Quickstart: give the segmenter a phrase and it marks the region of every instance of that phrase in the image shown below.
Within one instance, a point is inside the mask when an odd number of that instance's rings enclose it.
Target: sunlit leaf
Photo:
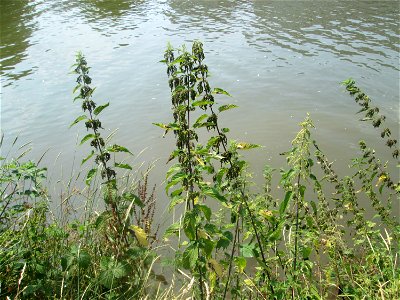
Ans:
[[[81,145],[87,141],[87,140],[92,139],[96,137],[95,134],[88,134],[84,137],[83,137],[80,143],[80,145]]]
[[[210,264],[212,267],[212,268],[218,276],[219,277],[221,277],[223,274],[223,269],[221,265],[214,259],[211,258],[208,260]]]
[[[239,106],[232,104],[226,104],[228,105],[223,105],[218,108],[219,112],[225,111],[231,109],[236,108]]]
[[[107,148],[108,151],[111,152],[123,152],[128,153],[133,155],[127,148],[116,144],[113,145]]]
[[[261,147],[260,145],[247,143],[243,142],[241,142],[236,144],[237,148],[238,149],[243,150],[247,150],[255,148]]]
[[[126,169],[132,170],[132,168],[129,164],[117,163],[117,162],[113,165],[116,167]]]
[[[93,156],[95,152],[92,150],[90,154],[85,158],[82,160],[81,165],[82,165],[87,161]]]
[[[73,123],[70,123],[72,124],[68,127],[70,128],[79,122],[88,118],[87,117],[86,115],[80,115],[82,116],[77,117]]]
[[[85,181],[86,185],[90,185],[91,182],[97,171],[97,168],[94,168],[90,170],[87,175]]]
[[[93,113],[95,114],[93,115],[97,115],[101,113],[102,111],[103,110],[110,105],[109,104],[108,102],[107,104],[101,105],[97,107],[96,108]]]
[[[229,96],[231,96],[228,92],[220,88],[214,88],[213,92],[211,93],[218,94],[223,94]]]
[[[137,239],[140,245],[144,247],[147,247],[148,245],[147,235],[144,229],[140,228],[140,227],[135,225],[131,225],[130,227],[134,232]]]

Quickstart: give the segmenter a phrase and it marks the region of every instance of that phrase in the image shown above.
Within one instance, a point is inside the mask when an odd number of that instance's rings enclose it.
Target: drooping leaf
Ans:
[[[237,145],[237,149],[244,150],[248,150],[250,149],[262,147],[260,145],[247,143],[243,142],[242,142],[235,144]]]
[[[112,152],[123,152],[128,153],[132,155],[133,155],[127,148],[116,144],[113,145],[107,148],[107,151]]]
[[[215,102],[207,100],[196,100],[198,101],[194,101],[192,104],[192,106],[202,106],[211,105]]]
[[[132,170],[132,168],[129,164],[117,163],[116,161],[115,166],[116,167],[126,169]]]
[[[82,165],[87,161],[95,154],[94,150],[92,150],[90,154],[85,158],[82,160],[81,165]]]
[[[134,225],[132,225],[129,227],[133,230],[138,241],[141,246],[146,247],[148,246],[147,234],[146,233],[143,229],[138,226]]]
[[[97,171],[97,168],[94,168],[90,170],[89,171],[86,177],[85,181],[86,185],[90,185],[91,182]]]
[[[196,216],[193,211],[187,211],[185,214],[183,222],[183,228],[186,235],[190,240],[194,240],[196,237]]]
[[[179,172],[172,176],[171,180],[169,182],[166,186],[165,188],[167,192],[168,192],[170,188],[176,185],[180,182],[185,178],[188,176],[188,175],[182,172]]]
[[[165,239],[174,234],[178,235],[180,228],[180,223],[178,222],[171,224],[165,231],[163,238]]]
[[[87,116],[86,115],[82,115],[78,117],[77,117],[74,122],[70,124],[69,128],[70,128],[81,121],[87,119]]]
[[[80,143],[80,145],[81,145],[87,141],[88,140],[96,137],[95,134],[88,134],[84,137],[83,137]]]
[[[213,92],[211,93],[218,94],[223,94],[229,96],[231,96],[228,92],[220,88],[214,88]]]
[[[222,277],[223,273],[223,269],[222,267],[215,259],[211,258],[208,261],[212,267],[212,268],[217,275],[218,277]]]
[[[106,103],[106,104],[98,106],[99,107],[96,107],[93,113],[95,114],[93,115],[97,115],[96,116],[100,114],[102,111],[103,110],[110,105],[108,104],[110,103]]]
[[[198,250],[195,246],[191,245],[184,251],[183,256],[183,266],[187,269],[194,269],[195,265],[196,266],[198,258]]]
[[[231,109],[236,108],[239,106],[232,104],[226,104],[228,105],[223,105],[218,108],[219,112],[221,112]]]
[[[288,191],[287,193],[286,191],[285,197],[279,208],[279,211],[280,215],[283,215],[287,208],[289,202],[292,197],[292,191]]]
[[[199,204],[194,207],[197,208],[201,211],[202,211],[207,220],[210,221],[211,215],[211,210],[208,206],[204,205],[199,205]]]
[[[220,194],[216,188],[205,186],[201,187],[201,189],[202,193],[204,194],[222,202],[226,202],[226,198],[222,195]]]

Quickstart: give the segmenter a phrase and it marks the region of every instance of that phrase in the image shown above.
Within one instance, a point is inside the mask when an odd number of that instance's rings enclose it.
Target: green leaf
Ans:
[[[141,247],[147,247],[149,244],[147,239],[147,235],[145,231],[145,230],[140,227],[135,225],[131,225],[130,227],[134,232],[137,239]]]
[[[87,117],[86,115],[82,115],[77,118],[75,120],[69,127],[70,128],[79,122],[88,118]]]
[[[201,211],[202,211],[207,220],[210,221],[211,215],[211,210],[208,206],[204,205],[195,205],[195,208],[197,208]]]
[[[228,92],[220,88],[214,88],[213,92],[211,93],[218,94],[223,94],[229,96],[231,96]]]
[[[220,194],[216,188],[214,188],[206,186],[207,187],[201,187],[201,190],[204,195],[209,196],[213,198],[222,202],[226,202],[226,198]]]
[[[183,266],[187,269],[194,269],[197,263],[198,257],[198,250],[195,246],[191,245],[184,251],[183,256]]]
[[[239,106],[232,104],[226,104],[228,105],[223,105],[218,108],[219,112],[221,112],[231,109],[236,108]]]
[[[180,182],[185,178],[187,177],[187,174],[182,172],[180,172],[175,174],[174,174],[169,182],[166,186],[165,188],[167,193],[168,193],[169,189],[174,186],[178,184]]]
[[[292,197],[292,191],[288,191],[287,193],[286,191],[285,197],[279,208],[279,212],[281,216],[284,214],[287,208],[289,201]]]
[[[152,123],[152,124],[166,130],[168,130],[172,128],[168,125],[163,123]]]
[[[87,175],[85,181],[86,185],[90,185],[91,182],[97,171],[97,168],[94,168],[90,170]]]
[[[239,273],[243,273],[244,269],[246,268],[247,262],[245,258],[243,257],[236,257],[235,256],[234,261],[236,264],[239,271]]]
[[[100,283],[104,285],[105,287],[110,289],[114,285],[117,283],[118,279],[119,279],[129,274],[130,270],[129,264],[122,262],[116,261],[115,259],[108,257],[102,257],[100,263],[101,272],[99,276]]]
[[[94,154],[95,153],[93,149],[90,154],[85,158],[82,160],[81,165],[82,165],[91,158]]]
[[[132,170],[132,167],[128,164],[119,163],[115,163],[114,166],[120,168]]]
[[[181,170],[181,166],[180,164],[176,164],[172,166],[171,166],[167,172],[166,175],[166,179],[168,179],[171,175],[172,173],[176,173]]]
[[[240,245],[241,252],[244,258],[245,257],[254,257],[254,254],[255,244],[244,244]]]
[[[88,134],[84,137],[83,137],[80,143],[80,145],[81,145],[87,141],[87,140],[92,139],[96,137],[95,134]]]
[[[169,205],[168,209],[171,210],[177,205],[186,201],[186,198],[180,196],[176,196],[174,197],[173,197]]]
[[[185,214],[183,222],[183,228],[186,235],[190,240],[194,240],[196,237],[196,219],[195,215],[193,211],[187,211]]]
[[[87,251],[83,250],[81,251],[79,251],[77,259],[78,265],[81,268],[88,268],[91,263],[91,257],[89,253]]]
[[[212,101],[204,100],[200,100],[192,102],[192,106],[202,106],[211,105],[215,102]]]
[[[97,115],[96,116],[100,114],[102,111],[103,110],[110,105],[108,104],[110,103],[106,103],[106,104],[98,106],[99,107],[96,107],[93,113],[95,114],[93,115]]]
[[[310,247],[304,247],[302,250],[303,259],[309,259],[310,253],[311,255],[312,248]]]
[[[195,122],[193,125],[194,128],[202,127],[200,126],[204,123],[201,123],[204,119],[208,117],[208,114],[202,114]]]
[[[165,232],[163,236],[164,239],[174,234],[178,235],[180,228],[180,224],[181,223],[177,222],[172,224],[165,230]]]
[[[128,153],[132,155],[133,155],[128,149],[122,146],[115,144],[107,148],[107,151],[112,152],[123,152]]]
[[[238,149],[243,150],[247,150],[255,148],[257,148],[261,147],[260,145],[247,143],[243,142],[241,142],[236,144],[237,148]]]
[[[145,206],[144,204],[138,196],[130,192],[126,192],[122,194],[122,196],[125,200],[132,201],[138,206],[142,208]]]

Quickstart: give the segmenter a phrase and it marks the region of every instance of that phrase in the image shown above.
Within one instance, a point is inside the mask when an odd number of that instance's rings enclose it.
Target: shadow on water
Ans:
[[[15,66],[27,58],[28,55],[27,50],[32,44],[31,37],[33,32],[36,30],[37,24],[35,17],[37,13],[35,8],[36,4],[28,0],[15,1],[11,0],[2,0],[0,3],[0,40],[1,44],[0,49],[1,76],[8,80],[6,85],[10,85],[12,80],[17,80],[32,73],[32,69],[20,70],[16,71]]]

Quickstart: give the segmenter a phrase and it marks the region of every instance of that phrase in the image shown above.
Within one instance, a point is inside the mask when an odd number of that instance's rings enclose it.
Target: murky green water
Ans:
[[[224,115],[224,127],[230,127],[234,138],[265,145],[262,150],[254,151],[249,158],[257,178],[265,162],[279,165],[282,160],[278,154],[288,149],[299,123],[309,111],[316,124],[315,137],[331,159],[336,159],[337,166],[344,174],[349,159],[356,153],[358,140],[379,141],[379,133],[368,124],[357,122],[357,106],[338,83],[352,76],[387,116],[387,123],[399,134],[399,1],[201,1],[67,0],[38,1],[20,0],[1,0],[1,128],[9,142],[18,134],[22,143],[32,140],[31,158],[38,158],[49,148],[43,162],[53,169],[53,178],[60,178],[59,169],[68,170],[73,163],[85,156],[87,148],[75,146],[77,138],[85,133],[80,126],[68,130],[68,126],[80,113],[79,105],[72,102],[73,75],[68,74],[76,52],[82,49],[92,68],[91,73],[97,90],[94,97],[98,103],[110,101],[111,105],[102,116],[103,123],[109,130],[120,128],[114,141],[129,147],[135,154],[148,147],[136,161],[159,159],[152,180],[159,184],[164,179],[165,161],[173,147],[172,138],[162,138],[162,132],[151,122],[167,122],[171,119],[169,96],[164,64],[160,64],[167,41],[177,46],[199,38],[204,42],[207,62],[212,73],[211,84],[230,91],[234,98],[220,98],[221,103],[233,102],[241,107]],[[384,159],[389,159],[390,155],[383,145],[377,145]]]

